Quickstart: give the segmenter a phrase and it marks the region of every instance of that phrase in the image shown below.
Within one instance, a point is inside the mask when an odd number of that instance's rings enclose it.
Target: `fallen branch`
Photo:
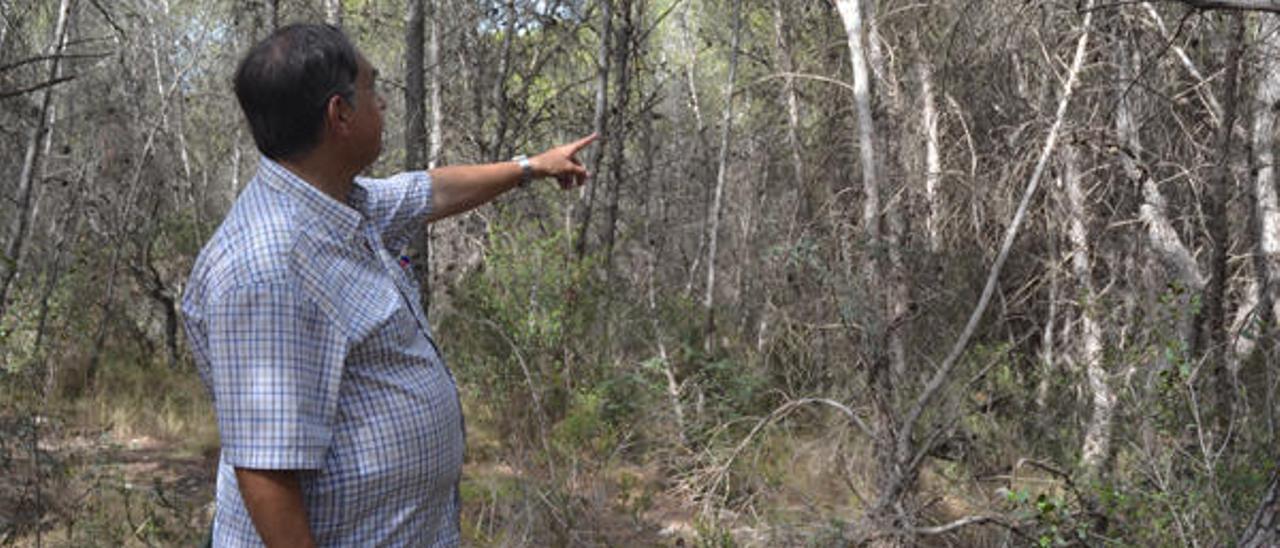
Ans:
[[[1017,525],[1007,521],[1002,517],[991,515],[978,515],[964,517],[948,523],[935,526],[919,527],[909,528],[909,532],[918,535],[937,535],[944,534],[969,526],[989,524],[999,525],[1008,529],[1016,533],[1018,529]]]
[[[836,401],[826,398],[803,398],[784,403],[756,424],[744,439],[740,441],[726,461],[717,467],[707,493],[715,491],[727,475],[729,469],[750,442],[763,428],[784,417],[800,407],[810,404],[818,404],[830,406],[842,412],[855,424],[864,435],[872,438],[872,431],[867,424],[858,417],[852,409]]]

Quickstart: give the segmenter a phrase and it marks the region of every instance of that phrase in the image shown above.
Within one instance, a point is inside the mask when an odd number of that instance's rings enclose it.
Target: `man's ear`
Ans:
[[[350,104],[338,94],[333,94],[326,103],[325,108],[325,124],[326,128],[339,134],[346,135],[350,130],[350,125],[352,120],[353,110]]]

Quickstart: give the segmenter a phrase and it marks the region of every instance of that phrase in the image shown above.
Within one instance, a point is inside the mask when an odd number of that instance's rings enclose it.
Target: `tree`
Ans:
[[[39,90],[37,121],[27,138],[26,149],[18,179],[17,200],[17,214],[11,219],[10,238],[6,245],[2,275],[0,279],[0,319],[5,316],[10,288],[21,267],[30,228],[35,212],[33,197],[41,176],[41,165],[43,146],[49,126],[49,119],[54,99],[53,88],[46,87]],[[73,0],[61,0],[57,12],[57,20],[48,52],[48,80],[52,82],[61,79],[61,63],[63,52],[67,44],[68,21],[75,6]]]
[[[733,37],[729,52],[728,76],[724,85],[724,103],[720,131],[720,145],[717,164],[717,171],[708,218],[706,241],[708,242],[705,292],[702,302],[705,318],[705,351],[711,353],[715,346],[715,298],[717,269],[716,264],[722,208],[729,161],[729,150],[732,133],[733,109],[738,61],[742,27],[741,0],[733,0]]]

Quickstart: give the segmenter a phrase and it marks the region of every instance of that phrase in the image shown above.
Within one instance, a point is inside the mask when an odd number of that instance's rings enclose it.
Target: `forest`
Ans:
[[[424,226],[409,248],[436,337],[457,379],[467,420],[467,451],[461,487],[463,544],[486,546],[1280,546],[1280,189],[1275,166],[1280,108],[1280,0],[0,0],[0,163],[0,356],[0,546],[179,546],[206,538],[220,440],[207,390],[196,373],[178,309],[195,257],[258,167],[259,155],[231,87],[236,65],[251,45],[289,22],[326,22],[342,29],[379,71],[387,125],[374,177],[450,165],[505,161],[596,132],[602,138],[581,154],[593,178],[580,190],[533,184],[463,216]]]

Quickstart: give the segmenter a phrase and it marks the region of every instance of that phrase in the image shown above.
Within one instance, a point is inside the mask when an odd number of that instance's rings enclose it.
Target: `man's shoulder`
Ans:
[[[297,263],[295,250],[308,235],[311,229],[306,217],[286,194],[255,181],[239,196],[223,221],[198,256],[188,284],[191,296],[212,297],[238,287],[291,283],[296,275]]]

